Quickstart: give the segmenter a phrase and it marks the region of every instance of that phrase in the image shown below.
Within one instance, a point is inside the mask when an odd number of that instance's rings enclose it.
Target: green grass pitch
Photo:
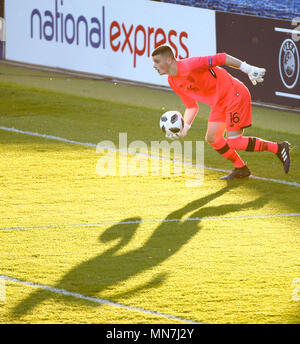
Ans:
[[[213,168],[204,170],[204,182],[200,187],[190,188],[185,187],[186,176],[174,173],[170,176],[154,175],[100,176],[95,169],[102,154],[97,153],[95,146],[100,141],[109,140],[118,144],[119,133],[127,133],[129,143],[140,139],[147,144],[164,139],[158,125],[161,113],[170,109],[184,110],[176,94],[160,91],[0,65],[0,126],[62,138],[92,145],[88,146],[10,131],[0,130],[0,155],[1,159],[0,182],[0,323],[60,323],[145,324],[199,322],[216,323],[300,323],[300,295],[298,280],[300,276],[300,198],[299,194],[300,172],[300,114],[253,107],[253,125],[245,134],[275,141],[289,140],[293,147],[291,154],[292,162],[290,173],[286,176],[277,157],[270,153],[241,153],[254,175],[268,179],[251,179],[229,183],[219,179],[224,173],[216,169],[229,170],[233,167],[205,143],[205,166]],[[208,111],[207,106],[200,106],[199,115],[185,140],[204,140]],[[298,183],[294,185],[279,183],[275,180]],[[125,155],[118,154],[117,164]],[[128,155],[128,162],[135,157]]]

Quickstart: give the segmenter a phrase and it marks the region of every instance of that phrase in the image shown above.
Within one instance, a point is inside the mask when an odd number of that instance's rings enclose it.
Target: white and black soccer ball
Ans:
[[[184,121],[183,117],[180,112],[173,110],[172,111],[168,111],[163,114],[160,119],[160,127],[163,132],[168,135],[172,133],[177,133],[181,131],[184,125]]]

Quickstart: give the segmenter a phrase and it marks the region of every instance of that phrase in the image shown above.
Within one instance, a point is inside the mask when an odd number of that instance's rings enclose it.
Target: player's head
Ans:
[[[152,55],[153,63],[154,63],[153,67],[157,70],[160,75],[167,74],[171,73],[170,72],[171,66],[173,65],[176,60],[172,49],[169,45],[161,45],[153,50]]]

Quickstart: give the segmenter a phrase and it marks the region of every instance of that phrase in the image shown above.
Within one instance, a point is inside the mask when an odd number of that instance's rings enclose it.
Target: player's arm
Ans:
[[[185,136],[190,128],[194,119],[198,112],[198,104],[196,100],[185,94],[169,79],[169,82],[170,86],[173,90],[180,98],[186,108],[183,116],[184,122],[184,126],[180,133],[173,134],[168,138],[173,139],[177,139]]]
[[[196,107],[190,108],[186,108],[185,112],[184,113],[184,126],[181,132],[182,137],[184,137],[187,133],[191,126],[194,119],[197,114],[198,110],[198,106]]]
[[[194,119],[197,114],[198,110],[198,106],[197,103],[195,107],[187,107],[184,113],[184,117],[183,115],[184,121],[184,125],[181,131],[177,133],[172,133],[167,135],[166,137],[173,140],[183,138],[187,133],[191,126]]]
[[[191,126],[194,119],[198,112],[198,104],[196,100],[190,97],[185,94],[170,80],[169,79],[169,83],[171,87],[174,91],[181,99],[186,108],[183,116],[184,122],[184,126],[180,133],[174,133],[169,135],[168,138],[173,139],[178,139],[184,137],[187,133]]]
[[[242,62],[242,61],[230,55],[226,54],[225,65],[233,68],[240,69]]]
[[[248,74],[249,78],[253,84],[254,85],[256,85],[258,81],[259,82],[263,82],[264,80],[263,78],[265,74],[266,70],[266,69],[253,66],[250,65],[234,57],[227,54],[226,53],[225,65],[230,67],[239,69],[245,73]]]

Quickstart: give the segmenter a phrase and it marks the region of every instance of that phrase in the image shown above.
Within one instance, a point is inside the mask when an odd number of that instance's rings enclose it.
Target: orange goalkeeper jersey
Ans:
[[[197,100],[213,107],[223,106],[231,101],[231,92],[227,92],[237,83],[242,83],[230,75],[225,69],[218,67],[225,64],[226,57],[226,53],[221,53],[210,56],[185,58],[185,59],[176,61],[177,65],[177,76],[168,76],[168,80],[169,84],[176,94],[177,93],[187,108],[192,108],[197,107]]]

